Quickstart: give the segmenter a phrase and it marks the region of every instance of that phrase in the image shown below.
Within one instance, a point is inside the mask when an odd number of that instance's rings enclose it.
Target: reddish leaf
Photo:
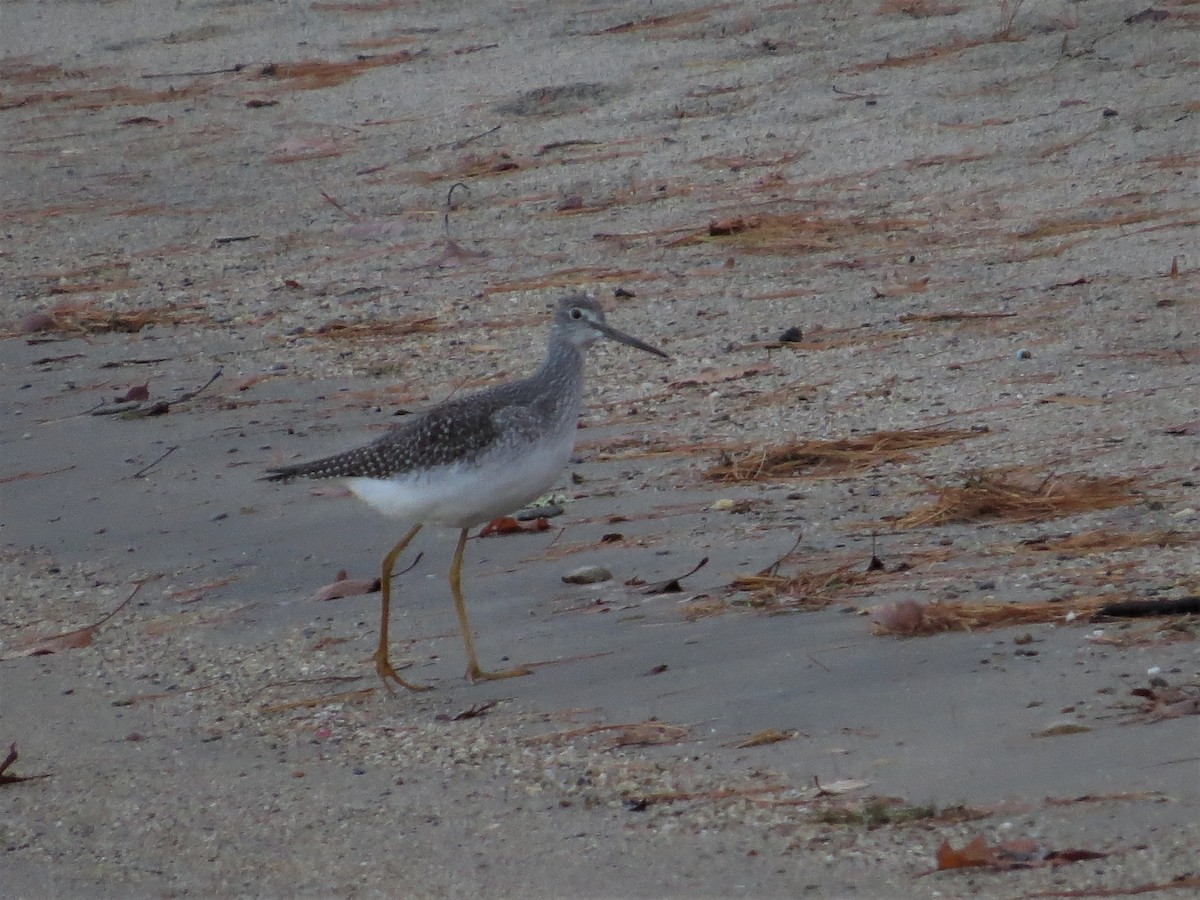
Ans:
[[[480,532],[478,537],[485,537],[493,534],[504,535],[524,531],[524,527],[514,518],[510,516],[507,516],[491,520]]]
[[[989,847],[981,836],[977,837],[960,849],[953,848],[948,841],[944,841],[937,851],[937,869],[940,871],[948,869],[997,865],[997,859],[995,851]]]
[[[504,535],[518,533],[534,533],[549,530],[550,524],[546,517],[539,517],[527,525],[510,516],[505,516],[491,521],[479,532],[479,537],[486,537],[492,535]]]

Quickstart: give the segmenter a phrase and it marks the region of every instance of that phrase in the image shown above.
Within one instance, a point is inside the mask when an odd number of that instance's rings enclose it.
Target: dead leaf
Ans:
[[[960,849],[955,849],[948,841],[944,841],[939,847],[936,853],[937,871],[959,868],[987,866],[993,866],[997,864],[997,859],[995,851],[989,847],[981,836],[978,836]]]
[[[380,590],[380,579],[349,579],[344,573],[339,573],[342,577],[316,591],[312,599],[321,602],[374,593]]]

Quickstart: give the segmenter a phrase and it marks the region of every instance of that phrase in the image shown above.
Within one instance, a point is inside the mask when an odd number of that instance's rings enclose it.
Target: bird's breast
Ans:
[[[419,472],[412,472],[385,479],[363,478],[346,478],[346,485],[355,495],[383,514],[412,522],[434,523],[459,528],[471,527],[513,512],[545,493],[553,484],[570,458],[574,444],[575,431],[574,427],[554,436],[553,440],[531,445],[501,446],[469,463],[457,463]]]

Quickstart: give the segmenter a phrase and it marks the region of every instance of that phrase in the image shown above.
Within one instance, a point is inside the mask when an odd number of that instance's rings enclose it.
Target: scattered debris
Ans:
[[[140,419],[167,414],[172,407],[193,400],[206,390],[220,378],[223,373],[223,369],[217,369],[204,384],[193,390],[185,392],[173,401],[163,400],[149,402],[149,383],[131,388],[126,394],[109,403],[102,403],[87,411],[94,416],[106,416],[115,415],[122,419]],[[133,477],[139,477],[179,447],[171,447],[156,460]]]

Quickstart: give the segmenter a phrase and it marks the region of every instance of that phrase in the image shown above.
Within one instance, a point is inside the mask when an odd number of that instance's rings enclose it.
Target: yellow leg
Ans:
[[[389,679],[412,691],[420,691],[431,690],[430,686],[410,682],[401,677],[391,665],[389,657],[389,630],[391,583],[391,575],[397,558],[417,534],[422,526],[418,522],[384,557],[381,570],[381,617],[379,645],[374,655],[376,669],[389,693],[395,693]]]
[[[522,666],[498,672],[483,671],[479,666],[461,588],[461,570],[465,546],[469,531],[465,528],[461,530],[449,574],[449,579],[468,660],[468,666],[466,676],[470,681],[483,680],[497,680],[531,674],[531,670]]]

